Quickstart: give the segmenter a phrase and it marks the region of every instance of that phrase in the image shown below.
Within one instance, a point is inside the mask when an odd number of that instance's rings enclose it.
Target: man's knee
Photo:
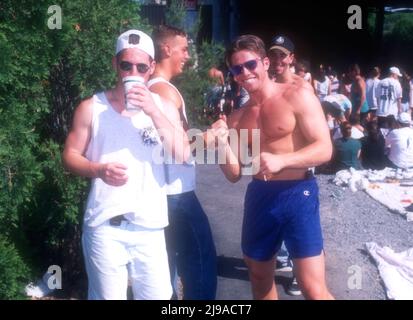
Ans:
[[[250,279],[251,281],[258,282],[264,282],[269,281],[269,282],[273,281],[274,277],[274,268],[269,269],[267,266],[264,266],[260,264],[256,264],[256,263],[250,261],[246,261],[248,268]]]
[[[305,298],[309,300],[324,300],[329,299],[330,294],[329,293],[327,288],[325,284],[320,283],[316,282],[311,282],[313,283],[299,284]]]

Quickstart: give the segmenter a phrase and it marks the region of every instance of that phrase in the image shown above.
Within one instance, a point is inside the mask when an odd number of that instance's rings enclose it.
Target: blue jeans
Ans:
[[[183,289],[183,298],[187,300],[206,300],[215,299],[217,283],[217,265],[216,252],[208,219],[199,202],[194,191],[173,195],[168,195],[168,209],[169,225],[165,230],[165,234],[172,284],[175,289],[175,275],[178,274],[181,278]]]

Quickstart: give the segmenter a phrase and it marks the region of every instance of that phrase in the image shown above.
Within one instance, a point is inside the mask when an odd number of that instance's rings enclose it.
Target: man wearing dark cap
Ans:
[[[282,35],[278,35],[273,38],[268,52],[268,56],[270,60],[270,67],[269,72],[274,78],[275,82],[282,83],[289,83],[307,88],[312,90],[312,86],[306,81],[301,77],[292,72],[292,66],[295,60],[295,52],[294,54],[295,47],[293,43],[287,36]]]
[[[272,39],[268,54],[270,65],[269,73],[274,76],[274,81],[280,83],[286,83],[293,84],[296,86],[306,88],[312,90],[311,85],[301,77],[295,74],[291,70],[291,66],[295,59],[294,51],[295,47],[292,41],[287,36],[281,35],[277,35]],[[283,241],[280,252],[278,254],[276,261],[276,271],[287,271],[291,270],[292,263],[287,250]],[[295,277],[294,276],[291,282],[287,289],[287,292],[292,295],[300,295],[301,293]]]

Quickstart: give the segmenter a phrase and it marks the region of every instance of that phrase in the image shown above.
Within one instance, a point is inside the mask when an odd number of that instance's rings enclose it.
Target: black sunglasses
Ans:
[[[123,71],[128,71],[132,70],[134,64],[135,66],[136,64],[137,71],[140,73],[146,73],[150,68],[151,67],[146,64],[142,63],[133,64],[127,61],[121,61],[119,65],[120,69]]]
[[[254,59],[252,60],[246,61],[245,63],[237,65],[231,66],[229,69],[233,76],[237,76],[241,74],[242,73],[244,68],[245,68],[250,71],[252,71],[256,69],[257,65],[259,59]]]

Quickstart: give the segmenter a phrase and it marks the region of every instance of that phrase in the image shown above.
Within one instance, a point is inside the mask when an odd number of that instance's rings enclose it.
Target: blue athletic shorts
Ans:
[[[266,261],[271,259],[279,249],[283,240],[292,258],[302,258],[320,255],[323,249],[323,243],[319,212],[318,187],[315,178],[301,180],[265,181],[254,179],[249,183],[245,198],[242,234],[242,248],[244,255],[259,261]]]

